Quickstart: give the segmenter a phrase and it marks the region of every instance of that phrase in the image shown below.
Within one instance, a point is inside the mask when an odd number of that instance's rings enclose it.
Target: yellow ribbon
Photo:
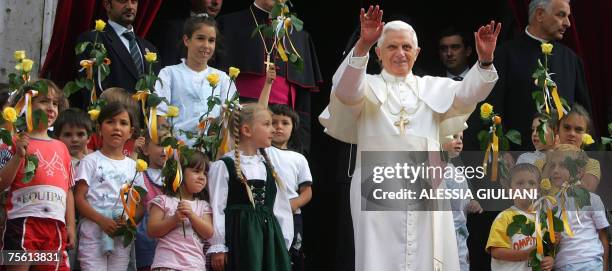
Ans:
[[[177,149],[175,153],[174,151],[174,157],[177,162],[177,165],[175,177],[172,184],[172,188],[174,192],[177,192],[177,190],[180,186],[182,181],[182,172],[180,160],[180,150]]]
[[[32,131],[34,127],[33,120],[32,103],[31,101],[33,97],[37,96],[38,92],[34,90],[27,90],[24,95],[17,103],[15,107],[16,111],[20,115],[24,113],[24,107],[25,109],[26,121],[27,131],[30,132]]]
[[[552,212],[551,208],[547,208],[547,213],[546,211],[547,217],[547,221],[549,233],[551,241],[553,244],[556,243],[555,236],[554,224]]]
[[[145,105],[149,94],[150,94],[148,90],[139,90],[138,92],[133,95],[132,96],[133,99],[140,102],[141,103],[141,107],[142,113],[145,119],[145,123],[148,123],[147,115],[146,113],[146,109]]]
[[[282,60],[282,61],[287,62],[288,60],[288,58],[281,41],[279,41],[277,45],[277,50]]]
[[[157,145],[159,140],[158,138],[157,119],[157,114],[156,110],[157,110],[156,106],[150,108],[150,113],[148,121],[148,129],[149,133],[152,143]]]
[[[121,188],[120,193],[121,202],[130,222],[131,222],[133,226],[136,226],[135,218],[136,212],[136,206],[139,201],[140,203],[140,195],[138,191],[134,189],[132,185],[126,185]],[[127,198],[125,197],[127,193]]]
[[[543,256],[543,248],[542,231],[541,226],[538,218],[536,213],[536,221],[535,225],[536,237],[536,248],[537,254]]]
[[[498,170],[498,166],[499,146],[499,140],[495,132],[495,127],[493,130],[493,141],[491,146],[493,154],[492,169],[491,168],[492,174],[491,178],[493,181],[497,180]]]
[[[563,112],[563,108],[562,103],[558,94],[557,88],[555,85],[552,89],[552,93],[551,94],[557,110],[558,116],[558,118],[560,121],[564,114]]]

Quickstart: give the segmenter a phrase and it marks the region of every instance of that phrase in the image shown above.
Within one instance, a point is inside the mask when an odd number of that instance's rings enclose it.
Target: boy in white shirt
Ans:
[[[274,130],[272,142],[272,146],[266,149],[272,164],[282,180],[287,186],[287,191],[293,213],[294,225],[294,238],[290,249],[290,253],[292,264],[292,269],[295,271],[304,269],[304,255],[302,247],[303,226],[301,212],[300,208],[304,206],[311,200],[312,194],[312,178],[307,160],[302,154],[288,149],[289,142],[292,137],[299,126],[299,117],[292,109],[285,105],[271,105],[269,109],[273,112],[272,123]]]

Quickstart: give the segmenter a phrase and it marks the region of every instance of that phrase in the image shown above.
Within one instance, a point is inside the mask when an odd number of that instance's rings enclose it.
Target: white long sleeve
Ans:
[[[369,57],[369,54],[361,57],[353,57],[354,50],[352,50],[334,75],[332,81],[333,85],[332,92],[341,102],[347,105],[353,105],[358,103],[363,100],[365,94],[364,81],[366,74],[366,69]]]

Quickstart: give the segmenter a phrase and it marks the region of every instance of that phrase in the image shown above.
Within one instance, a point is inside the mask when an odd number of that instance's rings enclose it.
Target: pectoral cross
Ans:
[[[393,124],[398,127],[402,136],[405,132],[405,129],[409,122],[407,118],[407,113],[404,108],[403,106],[398,114],[400,119]]]
[[[270,61],[270,54],[267,54],[266,59],[267,60],[263,63],[266,65],[266,71],[269,70],[270,66],[273,66],[274,64],[274,63]]]

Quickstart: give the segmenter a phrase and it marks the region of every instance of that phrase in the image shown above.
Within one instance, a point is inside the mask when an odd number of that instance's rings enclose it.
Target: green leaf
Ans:
[[[161,145],[165,147],[168,146],[173,146],[173,147],[177,145],[178,144],[178,140],[174,137],[170,137],[172,136],[168,137],[167,137],[162,140]]]
[[[98,50],[94,50],[95,66],[99,66],[103,62],[106,55],[105,53]]]
[[[41,110],[39,109],[38,109],[33,112],[33,121],[34,129],[38,129],[39,127],[43,127],[47,128],[48,126],[48,121],[47,114]]]
[[[517,145],[521,145],[521,134],[517,130],[511,129],[506,133],[505,137],[513,143]]]
[[[142,90],[146,89],[146,80],[144,78],[140,78],[137,82],[135,87],[136,91]]]
[[[38,81],[31,85],[32,89],[33,89],[39,92],[40,95],[46,96],[48,91],[48,87],[46,83],[47,82],[42,81]]]
[[[273,6],[273,7],[271,11],[270,12],[270,18],[276,18],[281,15],[282,7],[283,9],[283,4],[277,3]]]
[[[135,235],[134,233],[130,231],[126,231],[126,232],[123,237],[123,243],[124,247],[128,247],[132,242],[134,239]],[[129,221],[128,223],[130,223]]]
[[[527,217],[524,215],[516,215],[514,216],[513,217],[513,223],[525,224],[527,221]]]
[[[134,185],[134,190],[135,190],[139,193],[141,200],[143,197],[144,199],[148,192],[143,188],[144,187]]]
[[[298,56],[296,54],[290,53],[289,56],[289,61],[292,63],[296,62],[298,60]]]
[[[557,232],[564,232],[563,221],[557,217],[553,215],[553,219],[554,231]]]
[[[579,209],[581,209],[586,206],[590,206],[590,196],[589,192],[585,189],[584,188],[576,186],[572,188],[575,196],[575,202],[577,206],[575,206]]]
[[[255,37],[258,33],[258,32],[262,31],[265,26],[266,28],[266,25],[265,24],[261,24],[254,28],[254,29],[251,35],[251,37]]]
[[[13,90],[17,90],[18,89],[25,83],[23,79],[20,75],[14,73],[10,73],[12,74],[9,74],[9,89]]]
[[[147,106],[150,107],[154,107],[158,105],[162,102],[162,98],[161,98],[155,94],[149,94],[147,98]]]
[[[503,137],[499,139],[500,144],[499,148],[501,151],[505,151],[509,150],[509,140],[507,138]],[[501,160],[501,157],[500,158]]]
[[[604,144],[604,145],[612,143],[612,138],[606,137],[601,137],[602,144]]]
[[[104,81],[104,80],[110,73],[110,69],[109,65],[105,64],[103,64],[99,66],[100,72],[100,81]]]
[[[535,231],[535,223],[530,222],[530,223],[525,224],[526,226],[522,233],[527,236],[532,236]]]
[[[38,166],[38,159],[36,155],[31,154],[26,156],[26,165],[24,171],[24,176],[22,179],[22,183],[29,183],[35,175],[35,171]]]
[[[91,43],[92,42],[84,42],[77,44],[75,48],[75,54],[78,55],[83,53]]]
[[[521,224],[514,222],[510,224],[509,224],[507,228],[506,234],[511,237],[520,232],[521,226]]]
[[[13,143],[10,131],[7,130],[3,128],[0,128],[0,140],[5,144],[9,146],[13,146]]]
[[[291,18],[291,22],[296,31],[302,31],[303,27],[303,21],[299,19],[299,18],[294,15],[291,15],[290,18]]]
[[[608,124],[608,131],[611,136],[612,134],[612,122]]]
[[[94,83],[93,80],[89,79],[85,79],[83,83],[84,83],[84,88],[91,91],[93,90]]]
[[[69,81],[64,87],[63,91],[65,96],[68,97],[69,97],[74,93],[81,89],[78,86],[74,81]]]
[[[275,33],[275,30],[271,27],[267,26],[265,27],[264,27],[262,32],[265,37],[270,38],[274,37]]]

